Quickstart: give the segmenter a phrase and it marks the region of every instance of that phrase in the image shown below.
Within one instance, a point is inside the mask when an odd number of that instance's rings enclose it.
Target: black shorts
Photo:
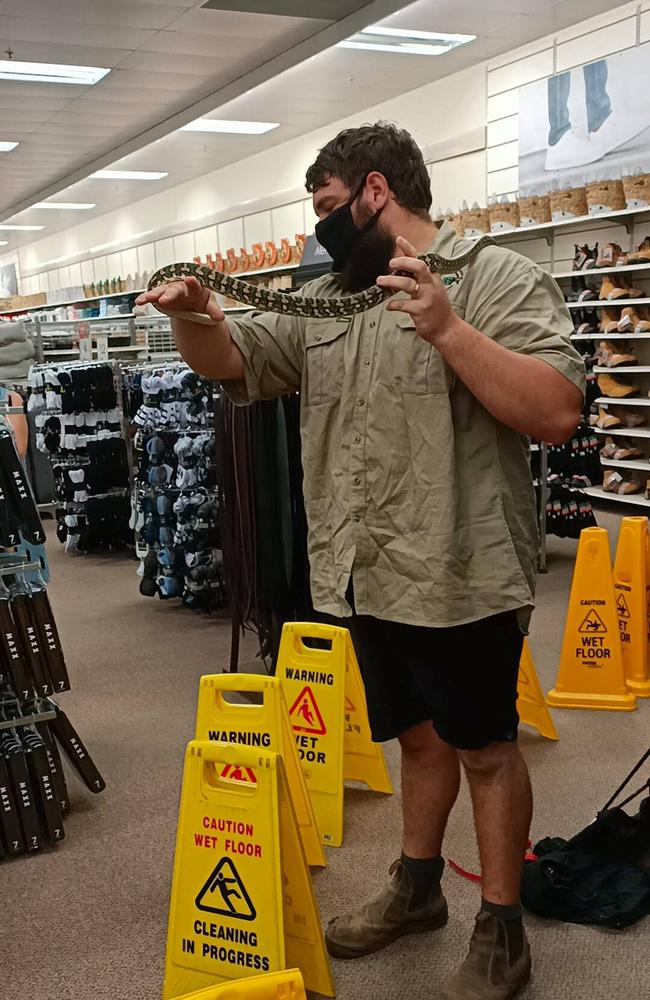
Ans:
[[[441,739],[459,749],[479,749],[493,742],[516,740],[519,720],[516,707],[518,671],[524,637],[514,610],[466,624],[447,628],[421,627],[358,615],[341,621],[351,632],[364,683],[373,738],[378,743],[398,737],[412,727],[430,720]]]

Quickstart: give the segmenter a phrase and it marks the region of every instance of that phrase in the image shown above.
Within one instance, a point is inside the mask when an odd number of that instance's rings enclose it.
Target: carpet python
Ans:
[[[271,290],[197,263],[175,263],[161,268],[154,273],[148,283],[148,291],[162,284],[182,280],[186,277],[194,277],[205,287],[212,291],[232,298],[253,309],[287,315],[315,318],[336,318],[349,317],[369,310],[394,294],[392,290],[376,285],[350,296],[320,298],[316,297],[301,297],[288,292]],[[431,272],[443,275],[458,274],[486,247],[494,244],[494,240],[487,234],[479,238],[464,254],[451,258],[446,258],[435,252],[424,254],[418,258],[424,261]],[[207,317],[197,313],[179,313],[175,316],[205,321]]]

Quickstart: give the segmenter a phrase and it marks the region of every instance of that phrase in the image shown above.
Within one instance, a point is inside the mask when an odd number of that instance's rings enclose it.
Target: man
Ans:
[[[525,436],[563,443],[579,422],[584,367],[568,341],[572,325],[557,285],[533,262],[497,246],[484,249],[456,281],[433,276],[415,255],[432,250],[455,257],[469,246],[446,224],[440,228],[430,220],[431,184],[421,153],[409,134],[385,123],[343,131],[321,150],[305,179],[319,220],[315,233],[334,260],[334,273],[310,282],[300,294],[339,297],[377,282],[396,294],[386,302],[355,318],[315,320],[256,313],[228,323],[213,297],[192,278],[140,296],[169,314],[182,356],[199,374],[221,380],[229,396],[240,405],[299,389],[313,602],[318,611],[344,619],[351,629],[363,673],[374,740],[400,739],[402,754],[403,843],[386,889],[359,910],[332,921],[326,933],[332,956],[350,959],[376,951],[404,934],[438,929],[447,922],[447,906],[440,888],[442,836],[459,788],[461,763],[469,780],[480,851],[483,898],[468,958],[442,994],[449,1000],[507,1000],[530,978],[530,955],[522,924],[518,889],[531,816],[531,794],[527,771],[517,745],[516,683],[523,636],[532,604],[537,546],[536,513]],[[189,310],[208,314],[210,326],[173,316]]]

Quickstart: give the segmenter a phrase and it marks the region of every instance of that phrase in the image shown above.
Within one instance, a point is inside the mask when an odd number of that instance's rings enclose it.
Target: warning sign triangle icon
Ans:
[[[624,594],[620,592],[617,598],[616,605],[618,617],[623,618],[630,618],[630,613],[628,605]]]
[[[355,706],[347,694],[346,693],[345,700],[345,712],[351,712],[356,711]]]
[[[584,618],[578,630],[582,634],[605,634],[607,629],[602,619],[593,607]]]
[[[325,735],[327,731],[323,718],[319,709],[313,692],[310,687],[306,685],[300,693],[290,709],[290,715],[294,731],[314,735]]]
[[[217,865],[198,894],[195,901],[198,909],[218,915],[249,921],[254,920],[257,914],[254,906],[237,870],[233,861],[228,857],[224,857]]]

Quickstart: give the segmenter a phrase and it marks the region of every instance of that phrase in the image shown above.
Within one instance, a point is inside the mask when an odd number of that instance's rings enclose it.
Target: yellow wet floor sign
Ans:
[[[271,973],[256,977],[209,988],[185,995],[181,1000],[306,1000],[306,996],[302,977],[299,970],[294,969],[278,973]]]
[[[541,735],[552,740],[559,740],[556,728],[545,700],[528,643],[525,638],[519,668],[517,709],[521,723],[536,728]]]
[[[300,968],[307,988],[328,997],[335,995],[319,914],[281,756],[270,751],[218,742],[192,741],[186,751],[170,904],[163,1000],[168,1000],[221,983],[294,967]]]
[[[650,697],[650,680],[648,646],[648,613],[649,581],[648,548],[650,544],[648,529],[648,519],[644,517],[624,517],[621,521],[613,572],[613,577],[622,655],[627,687],[636,697]]]
[[[299,759],[281,683],[278,678],[262,675],[222,674],[203,676],[200,682],[195,733],[195,739],[217,741],[271,750],[282,755],[288,782],[308,864],[325,867],[326,861],[311,801]],[[236,704],[225,699],[227,692],[251,693],[261,697],[261,704]],[[239,773],[231,773],[232,769],[229,764],[222,776],[241,781],[255,781],[254,771],[249,775],[239,767]]]
[[[331,846],[340,846],[343,838],[343,782],[348,779],[363,782],[373,790],[390,794],[392,787],[381,748],[372,742],[368,720],[365,694],[348,629],[315,623],[286,623],[283,629],[277,664],[277,674],[283,686],[300,759],[323,842]],[[327,648],[318,648],[305,643],[316,639]]]
[[[599,526],[581,530],[565,626],[559,669],[555,687],[548,693],[547,700],[550,705],[558,708],[609,709],[629,711],[636,707],[636,699],[626,688],[607,531]]]

